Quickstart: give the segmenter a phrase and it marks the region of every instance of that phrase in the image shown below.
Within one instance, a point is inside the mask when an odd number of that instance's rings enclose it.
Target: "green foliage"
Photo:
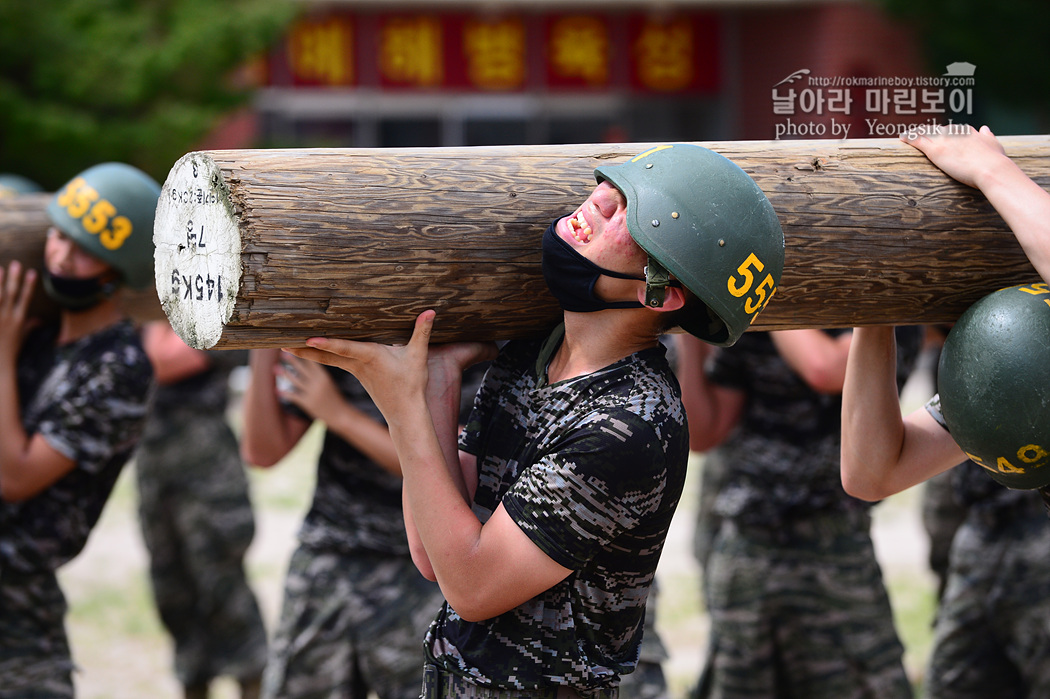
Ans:
[[[963,61],[975,64],[976,92],[1004,106],[1038,112],[1045,118],[1050,115],[1050,73],[1045,69],[1050,63],[1050,41],[1047,36],[1050,25],[1050,3],[1041,0],[879,0],[889,13],[914,27],[923,46],[930,69],[939,75],[949,63]]]
[[[17,172],[53,190],[78,172],[98,162],[114,160],[135,164],[162,182],[173,163],[214,126],[219,118],[250,98],[250,88],[236,83],[236,71],[267,50],[295,17],[293,0],[128,0],[3,0],[0,4],[0,171]]]

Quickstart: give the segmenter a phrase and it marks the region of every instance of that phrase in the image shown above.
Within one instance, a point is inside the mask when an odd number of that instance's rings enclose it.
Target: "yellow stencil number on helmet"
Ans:
[[[1041,467],[1043,461],[1050,455],[1043,447],[1035,444],[1028,444],[1017,450],[1016,457],[1017,461],[1035,468]],[[1022,466],[1015,465],[1007,457],[999,456],[996,460],[996,466],[990,466],[980,456],[967,452],[966,455],[981,466],[989,470],[1010,474],[1024,474],[1028,471]]]
[[[749,314],[757,315],[773,296],[776,290],[776,284],[774,278],[769,274],[756,286],[754,286],[755,273],[761,273],[766,267],[753,252],[752,252],[736,270],[740,277],[730,276],[727,280],[727,290],[735,297],[739,298],[748,295],[744,302],[744,310]]]
[[[94,188],[87,184],[83,178],[77,177],[70,181],[57,198],[57,204],[64,209],[73,219],[79,219],[86,213],[92,202],[98,199],[98,193]]]
[[[78,219],[86,232],[99,236],[100,243],[109,250],[119,249],[132,232],[132,222],[126,217],[118,214],[116,207],[106,199],[100,199],[97,191],[79,177],[72,180],[58,196],[57,202],[73,219]]]

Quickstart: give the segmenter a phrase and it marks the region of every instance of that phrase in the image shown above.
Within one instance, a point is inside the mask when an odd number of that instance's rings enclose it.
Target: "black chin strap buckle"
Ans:
[[[677,285],[671,278],[670,272],[657,261],[650,256],[647,265],[644,270],[646,285],[645,305],[650,308],[659,308],[663,306],[667,287],[673,285]]]

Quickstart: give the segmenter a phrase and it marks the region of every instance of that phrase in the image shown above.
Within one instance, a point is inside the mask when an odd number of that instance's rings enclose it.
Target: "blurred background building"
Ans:
[[[241,147],[245,145],[361,147],[488,145],[616,141],[767,139],[810,134],[775,132],[784,121],[785,103],[775,114],[773,92],[778,83],[798,71],[825,78],[923,75],[923,62],[913,32],[870,3],[853,0],[802,2],[794,0],[622,0],[553,2],[465,0],[438,2],[422,0],[385,0],[381,2],[309,3],[271,52],[254,67],[259,87],[254,104],[213,134],[205,147]],[[792,104],[798,126],[854,119],[850,137],[863,137],[863,96],[856,87],[837,90],[831,84],[809,90],[810,102]],[[852,109],[826,103],[852,91]],[[783,96],[794,86],[798,98],[807,83],[780,85]]]
[[[1050,44],[1046,39],[1050,5],[1044,0],[503,0],[228,0],[219,12],[205,0],[167,0],[155,3],[101,2],[94,0],[10,0],[0,3],[0,171],[20,173],[50,190],[97,161],[128,161],[162,181],[177,158],[192,150],[255,147],[409,147],[618,141],[855,138],[895,135],[892,128],[952,120],[991,125],[998,134],[1043,134],[1050,126]]]

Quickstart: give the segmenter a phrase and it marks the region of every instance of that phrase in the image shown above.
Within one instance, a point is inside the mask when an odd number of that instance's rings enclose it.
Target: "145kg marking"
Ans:
[[[171,293],[178,297],[181,293],[182,300],[199,301],[214,301],[218,303],[223,300],[222,279],[222,274],[213,278],[210,273],[205,275],[199,274],[186,276],[177,269],[173,269],[171,276]]]

